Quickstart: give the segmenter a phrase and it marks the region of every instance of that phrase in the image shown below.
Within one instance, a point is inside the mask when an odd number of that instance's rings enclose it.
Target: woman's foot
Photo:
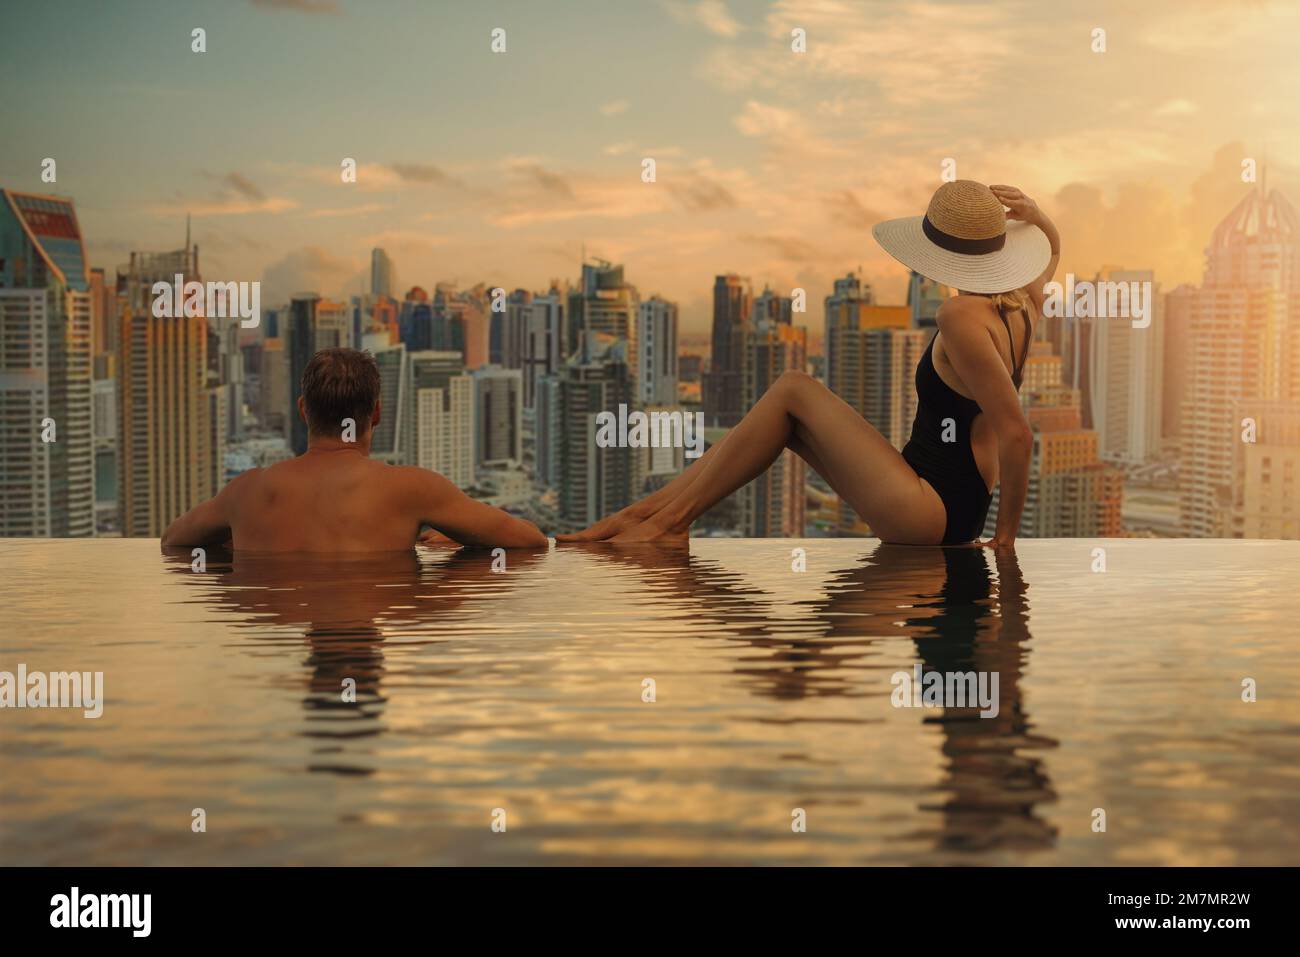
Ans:
[[[613,537],[610,541],[614,544],[648,543],[665,544],[687,544],[690,531],[686,528],[673,528],[665,526],[657,517],[651,517]]]
[[[557,543],[573,543],[606,541],[637,526],[648,516],[645,512],[635,511],[630,506],[605,518],[578,532],[555,535]]]

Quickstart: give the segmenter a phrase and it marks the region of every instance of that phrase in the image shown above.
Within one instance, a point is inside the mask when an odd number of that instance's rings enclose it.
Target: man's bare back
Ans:
[[[161,537],[163,547],[218,545],[230,542],[236,550],[262,552],[355,553],[411,549],[426,525],[461,544],[510,547],[545,547],[549,541],[534,524],[473,499],[438,473],[411,466],[393,466],[368,458],[372,430],[380,422],[379,381],[373,358],[353,350],[335,349],[316,354],[304,375],[304,398],[299,400],[299,412],[313,427],[306,452],[294,459],[239,474],[217,496],[174,520]],[[348,421],[361,423],[361,434],[345,439],[338,433],[339,407],[327,412],[306,406],[309,398],[322,405],[342,403]]]
[[[392,466],[372,460],[353,447],[324,450],[310,449],[300,457],[236,476],[217,497],[177,520],[164,536],[163,545],[211,544],[227,535],[237,550],[263,552],[378,552],[412,548],[427,524],[458,543],[509,547],[546,546],[547,540],[534,525],[470,498],[442,476],[416,467]]]

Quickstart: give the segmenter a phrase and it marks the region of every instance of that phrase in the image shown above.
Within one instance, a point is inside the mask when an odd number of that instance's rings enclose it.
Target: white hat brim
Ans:
[[[922,229],[923,216],[915,216],[886,221],[873,226],[873,237],[890,256],[929,279],[958,290],[976,293],[996,293],[1012,291],[1026,286],[1045,270],[1051,258],[1050,241],[1040,228],[1020,221],[1007,222],[1006,241],[1001,250],[983,254],[965,254],[949,251],[933,243]]]

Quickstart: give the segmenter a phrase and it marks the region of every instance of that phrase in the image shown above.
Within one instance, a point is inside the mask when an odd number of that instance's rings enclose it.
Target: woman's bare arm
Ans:
[[[946,300],[936,317],[947,357],[994,430],[998,445],[999,475],[999,508],[993,545],[1009,545],[1014,543],[1026,499],[1033,434],[1020,404],[1018,392],[994,341],[984,312],[989,308],[988,303],[963,297]]]
[[[996,185],[989,187],[999,201],[1008,208],[1007,217],[1011,220],[1025,222],[1038,227],[1044,232],[1050,243],[1051,257],[1045,270],[1025,288],[1040,316],[1044,297],[1044,286],[1052,280],[1060,261],[1060,235],[1053,222],[1039,207],[1036,202],[1016,187]]]

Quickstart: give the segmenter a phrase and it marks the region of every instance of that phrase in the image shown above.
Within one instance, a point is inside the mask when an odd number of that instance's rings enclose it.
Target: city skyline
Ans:
[[[903,302],[906,277],[869,239],[871,222],[920,210],[950,156],[960,177],[1016,183],[1041,200],[1067,236],[1061,268],[1088,275],[1114,266],[1153,269],[1167,289],[1200,279],[1206,235],[1246,193],[1240,162],[1254,158],[1281,191],[1294,194],[1296,133],[1275,123],[1299,68],[1284,50],[1300,12],[1268,2],[1229,12],[1208,3],[1179,4],[1177,20],[1108,3],[1064,19],[1019,2],[994,5],[670,2],[609,11],[598,4],[569,3],[562,14],[515,3],[434,12],[413,4],[293,3],[264,0],[246,5],[68,4],[30,21],[16,12],[0,41],[7,87],[0,179],[9,188],[75,200],[91,264],[112,271],[136,249],[176,249],[188,213],[210,277],[263,282],[268,306],[306,289],[337,298],[368,289],[372,248],[386,248],[396,268],[395,293],[443,281],[545,290],[552,278],[573,278],[585,253],[624,264],[644,299],[656,293],[679,305],[683,339],[708,334],[713,276],[732,271],[786,295],[796,286],[807,290],[809,331],[818,334],[816,308],[838,277],[859,268],[884,302]],[[959,38],[1001,55],[950,78],[931,51]],[[78,54],[76,71],[43,54],[53,37]],[[808,53],[790,51],[789,30],[807,30]],[[357,182],[340,182],[342,159],[357,160]],[[588,33],[628,38],[627,44],[587,44]],[[205,29],[206,53],[191,52],[191,29]],[[490,52],[491,30],[505,28],[505,53]],[[1089,49],[1097,25],[1107,30],[1105,54]],[[640,180],[645,157],[656,159],[656,182]],[[318,57],[283,58],[306,41]],[[41,181],[46,158],[58,163],[55,182]],[[411,26],[395,35],[378,9]],[[278,88],[274,105],[255,95],[268,84]]]

